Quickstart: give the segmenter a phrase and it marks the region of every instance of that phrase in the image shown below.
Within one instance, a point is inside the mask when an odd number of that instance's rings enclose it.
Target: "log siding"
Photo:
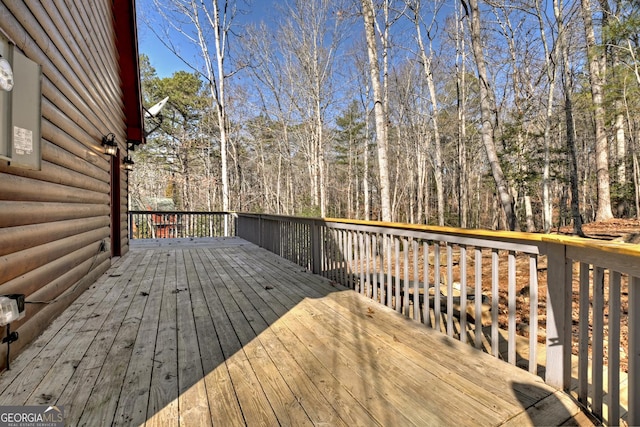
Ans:
[[[54,318],[73,302],[76,297],[110,267],[112,255],[107,249],[119,246],[119,255],[128,252],[128,223],[127,219],[128,177],[121,164],[113,165],[119,169],[119,192],[115,191],[118,208],[112,207],[112,163],[125,156],[128,140],[143,142],[134,0],[27,0],[23,1],[0,0],[0,32],[25,55],[42,67],[41,144],[42,161],[40,170],[18,169],[5,160],[0,160],[0,294],[25,293],[27,302],[26,317],[11,324],[11,329],[18,331],[20,339],[11,345],[11,356],[15,355],[46,328]],[[113,132],[119,145],[120,155],[112,159],[102,151],[101,137]],[[7,345],[0,347],[0,369],[5,367]],[[118,212],[117,218],[112,218],[111,212]],[[0,335],[5,336],[4,328],[0,328]]]

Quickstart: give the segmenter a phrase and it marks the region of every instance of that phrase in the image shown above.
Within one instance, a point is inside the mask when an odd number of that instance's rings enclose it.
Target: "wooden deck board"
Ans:
[[[570,398],[545,385],[541,379],[440,334],[374,302],[239,239],[219,239],[140,242],[51,325],[39,339],[13,362],[14,369],[0,375],[0,403],[5,404],[65,404],[68,425],[416,425],[562,424],[578,412]]]

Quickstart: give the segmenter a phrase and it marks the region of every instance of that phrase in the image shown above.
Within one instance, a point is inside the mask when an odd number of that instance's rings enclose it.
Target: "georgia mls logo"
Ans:
[[[64,406],[0,406],[0,427],[60,427],[64,426]]]

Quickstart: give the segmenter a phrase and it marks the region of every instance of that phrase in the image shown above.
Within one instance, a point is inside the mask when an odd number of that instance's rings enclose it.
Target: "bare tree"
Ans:
[[[613,218],[611,203],[609,175],[608,146],[605,123],[605,112],[603,94],[606,63],[604,49],[598,49],[593,26],[592,14],[589,0],[581,0],[581,8],[587,45],[587,51],[589,67],[589,77],[594,111],[596,167],[597,171],[597,200],[596,221]]]
[[[334,71],[339,47],[346,35],[346,31],[339,2],[327,0],[308,1],[294,0],[286,8],[287,18],[280,27],[280,45],[287,67],[289,95],[304,126],[309,126],[307,145],[308,165],[312,190],[311,195],[315,206],[319,206],[321,216],[326,216],[327,194],[327,179],[325,154],[329,140],[326,134],[327,120],[327,111],[335,99]]]
[[[216,112],[220,143],[222,194],[222,209],[226,211],[230,209],[228,165],[228,113],[226,105],[226,81],[236,72],[228,72],[225,65],[232,22],[236,13],[236,3],[232,0],[211,0],[209,5],[205,1],[189,0],[170,0],[166,2],[154,0],[156,8],[164,18],[166,24],[174,31],[180,34],[187,40],[200,49],[200,58],[204,64],[204,72],[193,62],[184,57],[178,46],[172,43],[168,30],[164,35],[157,34],[159,40],[190,68],[199,73],[205,78],[208,84],[212,109]],[[213,32],[213,56],[210,51],[211,41],[208,36]]]
[[[465,228],[468,226],[469,186],[467,164],[467,137],[466,128],[467,124],[466,115],[466,48],[463,22],[459,17],[459,11],[457,7],[455,19],[456,25],[455,37],[456,49],[456,103],[458,127],[458,176],[459,198],[459,226]]]
[[[562,80],[565,104],[564,106],[566,122],[566,133],[570,173],[571,201],[571,208],[573,220],[574,233],[583,236],[582,225],[582,220],[579,203],[578,172],[576,153],[576,148],[574,127],[573,104],[573,78],[569,59],[568,46],[563,18],[561,0],[553,0],[554,12],[558,28],[558,44],[560,52],[562,71]]]
[[[433,69],[434,51],[433,53],[432,41],[436,34],[436,30],[435,25],[439,10],[442,5],[441,1],[435,1],[431,13],[432,20],[426,24],[426,31],[429,40],[428,47],[428,52],[423,39],[422,28],[425,24],[422,18],[423,14],[423,6],[421,0],[405,0],[408,7],[409,17],[415,27],[416,39],[418,46],[418,53],[427,85],[432,108],[433,143],[434,161],[434,179],[436,187],[438,220],[438,225],[444,226],[444,214],[445,206],[444,195],[442,151],[439,124],[439,111],[434,79]]]
[[[508,184],[503,172],[494,140],[494,135],[496,107],[494,93],[489,81],[482,45],[478,0],[469,0],[467,8],[466,0],[461,0],[470,15],[471,42],[478,73],[480,88],[480,102],[482,122],[481,136],[491,168],[497,191],[507,222],[509,230],[517,230],[517,220],[514,209],[513,199],[509,191]]]
[[[553,209],[551,198],[551,176],[550,172],[551,152],[551,127],[554,113],[553,102],[555,89],[557,69],[556,64],[557,53],[554,46],[553,53],[551,48],[550,50],[546,34],[546,27],[544,22],[542,9],[540,4],[540,0],[535,0],[534,5],[538,22],[542,44],[544,49],[545,61],[545,70],[548,82],[548,86],[544,127],[544,149],[543,172],[542,182],[543,198],[543,231],[548,234],[552,229]]]
[[[391,210],[390,187],[388,164],[388,142],[386,104],[382,85],[380,81],[380,68],[378,52],[378,46],[376,34],[375,15],[375,9],[373,0],[362,0],[362,10],[364,19],[365,35],[367,43],[371,81],[374,99],[374,109],[376,128],[376,136],[380,185],[380,194],[381,202],[382,220],[388,222],[392,221]]]

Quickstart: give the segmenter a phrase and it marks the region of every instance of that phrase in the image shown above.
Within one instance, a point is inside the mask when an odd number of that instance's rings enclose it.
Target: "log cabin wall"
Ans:
[[[128,251],[127,214],[128,176],[121,163],[111,165],[127,156],[127,141],[143,142],[134,0],[0,0],[0,33],[23,54],[42,67],[41,128],[41,163],[39,171],[16,167],[7,160],[0,160],[0,295],[19,293],[27,295],[26,317],[11,324],[11,330],[19,332],[19,340],[11,345],[11,358],[38,335],[111,265],[112,257],[122,255]],[[119,156],[113,158],[103,152],[102,137],[114,133],[119,149]],[[0,346],[0,369],[6,367],[7,344]],[[114,182],[120,182],[120,191],[113,191]],[[5,328],[0,328],[1,337],[6,336]],[[112,200],[121,205],[115,210]],[[119,176],[112,178],[114,169]]]

